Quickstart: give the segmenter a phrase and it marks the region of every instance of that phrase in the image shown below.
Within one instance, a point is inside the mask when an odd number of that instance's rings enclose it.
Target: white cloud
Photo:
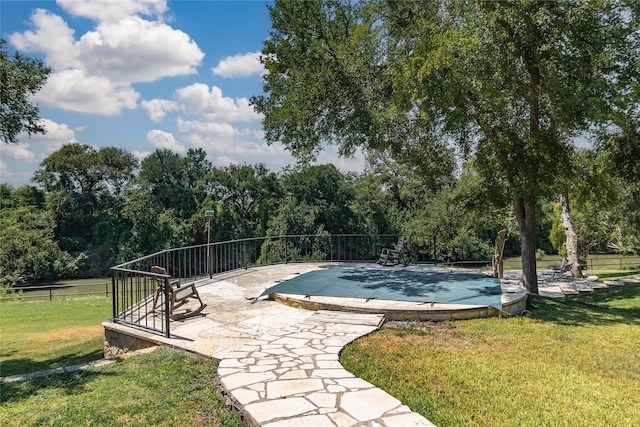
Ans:
[[[139,94],[129,86],[117,84],[108,79],[103,77],[87,75],[84,71],[77,69],[55,73],[50,76],[46,85],[35,97],[36,101],[57,108],[93,114],[106,115],[117,115],[124,109],[136,109]]]
[[[225,123],[193,120],[189,121],[178,117],[177,126],[179,131],[185,133],[194,132],[202,134],[207,134],[212,136],[230,138],[239,135],[240,131],[228,123]]]
[[[113,22],[131,15],[162,16],[168,9],[166,0],[66,0],[57,0],[58,5],[71,14],[76,16],[83,17],[102,22]]]
[[[44,52],[46,55],[46,63],[55,69],[60,69],[78,67],[81,65],[77,57],[77,53],[74,48],[74,30],[68,27],[62,18],[44,9],[36,9],[32,15],[31,20],[34,30],[25,31],[24,33],[14,33],[8,36],[8,40],[15,46],[17,50],[25,52]]]
[[[3,182],[11,181],[16,186],[26,185],[31,178],[34,169],[33,165],[41,162],[48,155],[57,150],[65,144],[77,142],[75,136],[75,131],[65,124],[55,122],[49,119],[41,119],[41,123],[48,133],[44,134],[33,134],[30,139],[27,133],[22,133],[17,137],[23,143],[19,144],[3,144],[0,148],[0,157],[4,160],[11,159],[11,161],[4,163],[1,168],[0,174]]]
[[[45,63],[54,69],[42,91],[37,96],[37,100],[51,107],[104,115],[116,115],[127,109],[136,108],[139,95],[130,85],[137,82],[150,82],[166,77],[194,74],[204,55],[195,42],[184,32],[174,29],[162,22],[144,20],[137,16],[128,16],[133,13],[152,15],[166,11],[166,1],[64,1],[62,6],[76,15],[99,19],[103,6],[107,17],[94,30],[86,33],[78,40],[74,40],[74,32],[61,17],[42,9],[36,9],[31,16],[32,30],[9,35],[9,41],[19,50],[29,52],[41,52],[45,54]]]
[[[180,109],[178,103],[169,100],[157,99],[153,99],[149,101],[142,101],[141,106],[145,111],[146,109],[147,114],[151,120],[157,123],[162,122],[164,118],[168,112],[177,111]]]
[[[207,126],[208,123],[193,121],[191,122],[182,122],[182,129],[189,132],[182,138],[187,145],[193,147],[203,148],[216,165],[223,166],[232,163],[263,163],[273,170],[278,170],[295,161],[289,153],[279,144],[267,145],[262,139],[256,138],[256,132],[250,129],[238,129],[223,123],[216,126]]]
[[[28,149],[31,144],[24,143],[19,144],[3,144],[1,151],[2,158],[7,158],[33,163],[37,161],[37,157],[36,154]]]
[[[140,161],[144,160],[147,157],[152,153],[147,151],[143,152],[136,150],[134,150],[130,152]]]
[[[366,158],[361,149],[357,149],[353,156],[346,158],[339,155],[337,146],[333,145],[324,146],[322,150],[318,155],[314,164],[334,164],[341,172],[355,172],[360,173],[364,171],[366,163]]]
[[[95,31],[85,33],[77,44],[78,56],[89,74],[103,76],[115,81],[130,83],[135,82],[150,82],[166,77],[194,74],[204,55],[197,45],[186,33],[174,29],[163,23],[147,21],[137,17],[127,17],[116,22],[100,24]]]
[[[159,130],[152,130],[147,133],[147,141],[152,144],[155,148],[160,149],[164,148],[169,149],[177,153],[181,154],[185,154],[187,150],[184,145],[180,143],[174,138],[173,134]]]
[[[59,149],[64,145],[78,142],[75,137],[75,131],[64,124],[55,122],[49,119],[41,119],[41,123],[46,130],[45,134],[32,135],[31,141],[34,143],[44,147],[47,153],[51,153]]]
[[[226,57],[221,60],[216,67],[212,67],[212,74],[226,78],[243,77],[247,77],[255,75],[264,75],[266,72],[264,66],[260,63],[259,58],[262,52],[255,52]]]
[[[239,164],[237,160],[231,158],[226,156],[220,156],[214,159],[213,163],[214,165],[220,167],[228,166],[232,164]]]
[[[184,113],[198,116],[210,121],[236,122],[240,121],[244,122],[260,120],[261,116],[254,111],[247,98],[238,98],[234,99],[222,96],[222,90],[216,86],[212,86],[210,90],[207,84],[197,83],[192,85],[176,90],[176,97]]]

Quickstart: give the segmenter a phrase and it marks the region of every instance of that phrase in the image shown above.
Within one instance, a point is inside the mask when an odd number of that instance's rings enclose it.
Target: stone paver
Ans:
[[[303,321],[267,335],[256,337],[255,341],[245,344],[232,357],[226,356],[219,364],[219,385],[225,396],[245,417],[251,424],[272,427],[297,426],[434,426],[427,419],[416,413],[392,396],[345,370],[338,361],[340,350],[351,341],[377,329],[383,320],[383,316],[351,313],[316,312]],[[261,362],[267,371],[255,368]]]

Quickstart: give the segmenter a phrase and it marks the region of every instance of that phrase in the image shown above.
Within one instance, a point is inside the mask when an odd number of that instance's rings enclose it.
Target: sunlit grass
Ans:
[[[181,352],[167,349],[160,349],[150,354],[121,360],[111,365],[91,368],[80,372],[64,374],[22,382],[2,384],[0,404],[0,426],[73,426],[86,425],[109,426],[243,426],[243,422],[226,407],[216,386],[217,362],[204,358],[188,356]]]
[[[0,304],[0,375],[5,376],[27,373],[93,361],[103,357],[104,333],[101,323],[111,317],[112,306],[110,298],[100,297],[84,297],[57,301],[7,302]]]
[[[629,286],[576,297],[555,300],[532,296],[529,305],[530,314],[523,318],[500,319],[494,318],[442,323],[392,324],[380,331],[357,341],[344,350],[341,361],[348,370],[384,389],[439,426],[630,426],[640,417],[640,286]]]

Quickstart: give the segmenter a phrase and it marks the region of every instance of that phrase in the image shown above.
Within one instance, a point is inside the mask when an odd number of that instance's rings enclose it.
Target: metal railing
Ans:
[[[157,308],[167,306],[168,287],[162,292],[157,293],[156,274],[151,273],[152,265],[165,268],[169,274],[166,278],[180,279],[181,283],[208,281],[216,275],[251,267],[309,261],[330,262],[377,261],[382,247],[392,248],[400,235],[381,235],[343,234],[339,235],[320,234],[316,235],[287,235],[244,239],[166,250],[125,263],[112,268],[113,321],[170,337],[169,311]],[[434,238],[421,236],[406,236],[403,250],[412,262],[436,262],[437,245]]]
[[[355,234],[286,235],[235,240],[166,250],[131,261],[111,268],[112,274],[113,321],[170,337],[170,328],[168,304],[169,279],[178,279],[183,283],[206,283],[216,275],[252,267],[299,262],[377,262],[382,247],[393,248],[398,239],[398,234],[373,235]],[[443,261],[438,255],[439,243],[434,236],[405,235],[403,251],[409,263],[439,263]],[[481,267],[484,263],[490,265],[491,261],[474,261],[454,262],[443,260],[449,265]],[[151,274],[151,266],[159,266],[167,269],[168,275]],[[159,293],[157,281],[158,276],[166,282]],[[618,264],[623,265],[621,259]]]

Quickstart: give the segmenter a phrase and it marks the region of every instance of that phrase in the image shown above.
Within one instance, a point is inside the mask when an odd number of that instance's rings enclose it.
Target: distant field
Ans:
[[[29,300],[57,299],[84,294],[89,294],[99,296],[111,296],[111,278],[93,278],[87,279],[63,280],[34,285],[24,286],[30,289],[22,290],[22,299]],[[12,299],[18,295],[6,295],[2,299]]]

